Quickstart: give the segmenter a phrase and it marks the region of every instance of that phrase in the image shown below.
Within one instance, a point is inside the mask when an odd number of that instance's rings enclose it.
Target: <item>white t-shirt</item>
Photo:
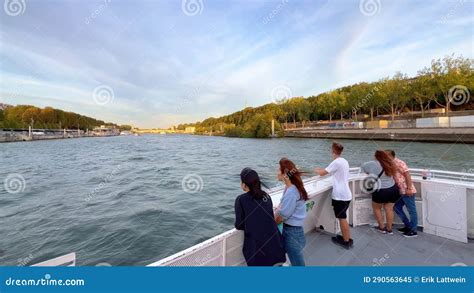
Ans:
[[[333,186],[332,199],[337,200],[348,201],[352,200],[352,195],[351,191],[349,187],[349,163],[343,158],[339,157],[332,161],[329,166],[325,170],[332,176]]]

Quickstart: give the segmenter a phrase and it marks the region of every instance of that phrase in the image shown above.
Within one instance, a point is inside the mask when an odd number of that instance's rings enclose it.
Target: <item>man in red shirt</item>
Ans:
[[[395,152],[392,150],[386,150],[387,154],[392,158],[394,162],[397,167],[397,173],[394,178],[399,188],[401,197],[395,204],[394,209],[398,216],[400,217],[404,224],[403,228],[398,229],[399,232],[403,233],[403,236],[408,237],[417,237],[417,213],[415,201],[416,194],[416,190],[413,184],[409,170],[407,164],[403,161],[395,157]],[[409,214],[409,220],[403,209],[403,206],[406,206]]]

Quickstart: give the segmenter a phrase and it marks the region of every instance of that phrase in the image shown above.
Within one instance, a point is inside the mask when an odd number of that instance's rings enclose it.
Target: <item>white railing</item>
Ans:
[[[442,171],[440,170],[418,169],[410,169],[411,176],[425,177],[433,179],[442,179],[458,181],[470,183],[474,183],[474,168],[468,170],[465,172]]]
[[[33,266],[75,266],[76,264],[76,254],[74,253],[69,253],[69,254],[61,256],[42,262],[32,265]]]
[[[232,229],[194,246],[151,264],[148,266],[186,266],[199,265],[204,266],[208,265],[215,266],[229,266],[246,265],[241,252],[243,240],[243,233],[235,229]],[[460,181],[470,183],[474,183],[474,174],[468,173],[435,170],[417,169],[410,169],[410,173],[415,177],[421,178],[425,175],[431,176],[431,178],[444,179],[451,181]],[[350,168],[351,181],[359,180],[367,176],[362,173],[360,167]],[[315,176],[313,177],[304,179],[305,186],[312,185],[320,181],[328,177]],[[284,186],[277,186],[267,190],[271,196],[283,192]],[[232,242],[232,253],[230,257],[227,253],[229,250],[229,246],[228,242]],[[208,251],[214,251],[219,253],[212,257],[208,256]],[[237,239],[241,243],[235,243]],[[214,247],[218,247],[217,251]]]
[[[466,171],[468,172],[458,172],[450,171],[436,170],[424,169],[414,168],[410,168],[409,171],[412,176],[421,177],[421,178],[426,177],[432,179],[443,179],[457,181],[467,182],[474,183],[474,167]],[[350,168],[350,175],[365,175],[359,167]]]
[[[241,250],[243,241],[243,232],[235,229],[230,230],[198,244],[175,254],[148,265],[149,266],[237,266],[245,264],[245,259],[243,258]]]
[[[238,266],[245,265],[245,260],[242,254],[243,232],[235,229],[234,228],[184,250],[150,264],[147,266]],[[416,169],[410,169],[411,175],[421,180],[426,175],[433,179],[440,179],[449,182],[457,181],[468,184],[474,190],[474,174],[472,169],[467,173],[436,170]],[[74,253],[66,255],[34,265],[35,266],[74,266],[76,262]],[[360,168],[350,168],[350,179],[353,183],[365,177]],[[310,187],[314,187],[319,182],[329,177],[314,176],[314,177],[304,179],[305,186]],[[272,197],[282,193],[284,186],[276,186],[267,191]],[[310,201],[316,196],[325,190],[320,190],[310,194]]]

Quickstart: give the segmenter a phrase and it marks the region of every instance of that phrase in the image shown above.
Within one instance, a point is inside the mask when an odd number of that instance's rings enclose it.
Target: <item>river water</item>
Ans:
[[[28,265],[72,252],[77,253],[77,265],[145,265],[221,233],[233,226],[233,205],[235,197],[241,193],[239,174],[241,169],[248,166],[257,170],[269,187],[277,184],[275,177],[278,160],[284,156],[294,160],[299,167],[310,171],[316,166],[326,166],[330,161],[330,140],[316,139],[252,139],[175,135],[146,135],[25,142],[0,144],[0,265]],[[474,158],[474,147],[463,143],[451,144],[340,140],[346,146],[343,154],[353,168],[370,159],[377,148],[391,148],[412,167],[459,171],[471,169]]]

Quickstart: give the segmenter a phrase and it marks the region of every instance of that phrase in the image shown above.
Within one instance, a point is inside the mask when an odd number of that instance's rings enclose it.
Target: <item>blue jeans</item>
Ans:
[[[303,255],[303,249],[306,243],[303,227],[297,226],[292,226],[290,227],[285,225],[283,228],[283,236],[284,246],[290,260],[292,266],[305,266],[305,263]]]
[[[396,202],[394,207],[396,214],[400,217],[403,222],[405,226],[413,231],[416,231],[417,227],[417,212],[416,208],[415,199],[416,194],[411,195],[413,196],[401,195],[400,199]],[[409,220],[404,211],[403,208],[404,204],[405,205],[407,209],[409,214],[410,220]]]

